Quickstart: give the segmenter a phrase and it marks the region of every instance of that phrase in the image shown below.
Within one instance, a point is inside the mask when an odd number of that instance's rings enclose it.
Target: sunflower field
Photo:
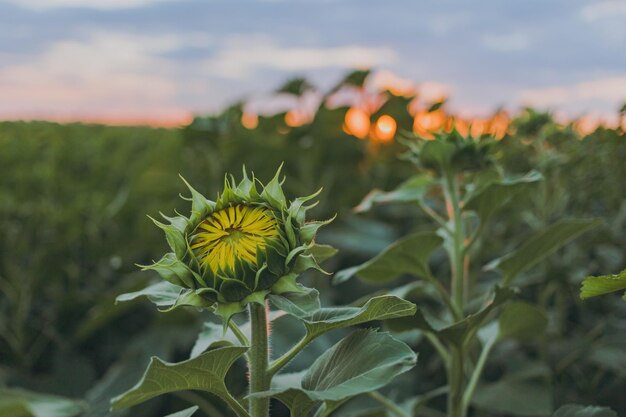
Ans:
[[[39,122],[0,122],[0,417],[210,416],[273,417],[341,416],[398,417],[606,417],[626,415],[626,303],[621,297],[626,284],[626,134],[622,126],[585,129],[577,121],[559,122],[551,114],[529,108],[511,116],[502,110],[485,119],[467,120],[448,113],[446,101],[427,102],[384,88],[373,93],[363,88],[369,72],[356,70],[325,94],[313,112],[301,104],[313,88],[303,79],[292,80],[276,91],[294,102],[289,110],[261,115],[239,102],[218,114],[196,117],[189,125],[176,129]],[[348,106],[339,99],[343,90],[359,99]]]

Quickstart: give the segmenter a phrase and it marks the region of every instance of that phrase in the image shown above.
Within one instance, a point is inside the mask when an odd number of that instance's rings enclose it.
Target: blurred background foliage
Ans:
[[[456,129],[497,136],[495,156],[511,175],[538,169],[546,179],[514,202],[492,222],[478,257],[481,265],[509,251],[534,232],[564,217],[600,217],[605,225],[583,236],[525,275],[516,285],[523,287],[523,298],[542,307],[549,317],[548,333],[537,342],[510,342],[498,348],[486,368],[486,378],[499,382],[481,393],[483,402],[499,401],[503,407],[482,414],[479,407],[473,415],[543,415],[506,409],[508,398],[541,398],[555,405],[572,402],[610,406],[621,415],[626,414],[626,305],[616,296],[581,302],[576,293],[584,275],[616,273],[626,264],[626,137],[621,127],[581,131],[577,123],[559,124],[550,115],[529,108],[512,118],[500,110],[484,120],[466,120],[447,114],[444,100],[423,104],[417,96],[383,88],[367,90],[368,71],[356,71],[323,96],[312,112],[302,105],[303,97],[315,91],[305,79],[292,79],[275,93],[292,97],[293,108],[266,116],[251,112],[240,102],[218,114],[195,119],[182,129],[167,129],[31,122],[1,122],[0,130],[0,385],[83,400],[84,416],[107,416],[109,398],[130,387],[139,377],[152,354],[172,361],[186,358],[207,316],[189,310],[162,316],[147,302],[114,305],[114,296],[142,287],[155,276],[139,272],[135,264],[146,264],[167,248],[161,233],[146,216],[187,209],[178,197],[185,189],[178,173],[209,197],[222,187],[225,172],[239,174],[242,164],[266,181],[284,160],[288,196],[307,194],[325,188],[313,216],[323,219],[338,213],[337,219],[318,239],[337,246],[341,252],[325,266],[331,271],[366,261],[403,234],[432,227],[415,206],[380,207],[367,215],[354,215],[351,210],[372,188],[391,189],[415,172],[413,165],[397,157],[405,148],[398,139],[408,130],[428,138],[430,130]],[[420,363],[390,395],[401,399],[403,391],[424,392],[445,382],[431,347],[414,334],[411,342],[420,353]],[[303,279],[320,288],[327,304],[347,304],[381,289],[353,280],[333,288],[327,277],[311,274]],[[200,399],[217,416],[227,414],[219,402],[190,392],[154,400],[131,414],[135,417],[162,415]],[[550,390],[537,394],[531,385],[517,383],[514,376],[523,370],[543,378]],[[298,331],[283,322],[275,339],[280,351],[281,338]],[[432,258],[433,270],[446,269],[443,255]],[[318,345],[305,350],[304,355],[318,356],[326,347]],[[231,381],[235,393],[244,390],[245,381]],[[336,98],[347,92],[354,99],[347,104]]]

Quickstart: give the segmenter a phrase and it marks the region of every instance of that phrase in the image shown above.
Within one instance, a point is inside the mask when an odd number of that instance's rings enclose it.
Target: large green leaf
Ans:
[[[492,216],[506,205],[518,194],[528,187],[528,185],[537,182],[543,178],[539,172],[532,171],[521,177],[503,179],[496,182],[492,182],[470,197],[466,203],[463,209],[474,211],[478,214],[482,224],[486,224]]]
[[[306,406],[312,408],[311,401],[329,402],[340,401],[357,395],[375,390],[387,384],[398,375],[407,371],[414,366],[417,360],[416,354],[405,344],[395,339],[387,333],[381,333],[370,330],[358,330],[343,339],[319,357],[303,375],[300,387],[295,386],[283,389],[276,389],[256,395],[277,397],[289,405],[295,406],[298,396],[304,394],[300,398]]]
[[[427,279],[431,277],[428,261],[430,255],[442,244],[443,239],[433,232],[420,232],[403,238],[394,243],[372,259],[360,265],[337,272],[333,279],[333,283],[341,283],[355,275],[367,282],[381,284],[388,282],[405,273]]]
[[[307,331],[307,336],[311,339],[329,331],[376,320],[384,320],[413,315],[417,307],[410,302],[394,296],[384,295],[372,298],[361,307],[347,307],[321,308],[310,310],[295,308],[292,300],[287,296],[271,296],[270,300],[274,306],[301,320]]]
[[[300,372],[280,374],[275,376],[272,381],[272,389],[274,392],[273,397],[277,399],[285,405],[290,411],[290,417],[304,417],[308,416],[312,409],[319,406],[320,402],[312,399],[304,392],[296,387],[300,387],[302,378],[307,371],[300,371]]]
[[[618,417],[617,413],[607,407],[589,406],[585,406],[573,404],[569,404],[561,407],[551,416],[554,417]]]
[[[541,261],[572,240],[587,231],[601,224],[603,220],[593,219],[568,219],[562,220],[539,232],[532,237],[518,249],[491,262],[485,269],[499,269],[503,274],[505,284],[509,284],[518,274],[530,268]]]
[[[362,212],[369,211],[375,204],[388,203],[408,203],[422,201],[433,180],[429,175],[419,175],[410,178],[404,182],[400,184],[397,188],[392,191],[386,192],[376,189],[367,194],[358,206],[353,209],[357,212]]]
[[[85,405],[82,401],[74,400],[58,396],[37,393],[20,389],[14,389],[4,388],[0,390],[0,416],[5,417],[73,417],[79,414],[85,410]]]
[[[224,383],[224,377],[234,362],[246,352],[249,348],[238,346],[228,346],[209,351],[195,358],[177,363],[167,363],[157,358],[153,357],[142,379],[131,389],[112,400],[112,410],[117,410],[129,407],[146,401],[159,395],[182,390],[200,390],[208,392],[223,398],[231,398]]]
[[[198,406],[194,406],[189,408],[188,408],[175,413],[170,414],[164,417],[191,417],[199,408]]]
[[[617,291],[626,290],[626,269],[617,274],[601,276],[591,276],[587,277],[583,280],[580,295],[581,299],[585,299]],[[626,301],[626,292],[623,297]]]
[[[513,302],[508,304],[504,307],[499,319],[499,338],[513,338],[521,340],[532,340],[537,338],[544,334],[548,324],[548,319],[545,312],[537,306],[522,302]]]

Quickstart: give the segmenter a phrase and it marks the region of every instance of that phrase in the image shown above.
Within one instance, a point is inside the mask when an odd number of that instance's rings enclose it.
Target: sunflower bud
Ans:
[[[233,314],[243,310],[249,302],[262,302],[268,294],[299,291],[301,287],[295,281],[296,277],[307,269],[314,268],[319,270],[320,254],[329,254],[328,250],[320,251],[314,240],[318,228],[330,222],[305,222],[306,211],[317,204],[306,204],[320,192],[288,202],[282,190],[279,170],[268,184],[264,185],[254,178],[250,179],[244,168],[242,181],[236,182],[233,176],[226,176],[224,188],[215,201],[210,201],[185,182],[191,193],[191,213],[189,217],[179,215],[175,217],[163,216],[167,223],[154,220],[155,224],[164,230],[171,252],[165,254],[161,260],[143,268],[156,271],[163,279],[184,288],[175,306],[186,305],[213,309],[227,320]]]
[[[409,146],[410,150],[405,156],[420,166],[440,174],[449,171],[453,172],[476,171],[489,167],[493,162],[491,156],[494,139],[490,137],[475,138],[470,135],[464,138],[455,128],[450,132],[437,133],[434,140],[408,141],[404,142]]]

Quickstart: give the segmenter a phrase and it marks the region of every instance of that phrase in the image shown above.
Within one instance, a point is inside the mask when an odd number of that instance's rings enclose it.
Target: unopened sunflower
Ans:
[[[319,227],[330,221],[305,222],[306,211],[316,204],[308,204],[318,193],[288,202],[282,190],[279,171],[266,186],[253,177],[249,178],[244,168],[242,180],[238,182],[231,176],[227,176],[222,193],[218,195],[216,201],[210,201],[185,182],[191,193],[191,213],[189,217],[178,215],[174,217],[163,216],[168,223],[153,221],[164,231],[171,250],[157,262],[143,268],[157,271],[163,279],[183,288],[172,308],[182,305],[188,305],[213,309],[227,320],[233,314],[243,310],[248,302],[262,303],[268,294],[298,291],[302,288],[295,281],[296,277],[309,268],[320,269],[319,262],[333,251],[329,248],[315,243],[314,238]]]

